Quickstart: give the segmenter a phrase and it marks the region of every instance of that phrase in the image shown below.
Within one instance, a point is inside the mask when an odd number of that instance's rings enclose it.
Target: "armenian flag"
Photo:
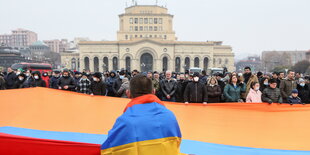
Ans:
[[[298,105],[254,103],[223,103],[203,105],[199,104],[188,104],[163,102],[159,103],[151,102],[147,104],[127,104],[131,101],[127,99],[101,96],[92,96],[66,91],[43,88],[26,88],[28,89],[6,90],[0,91],[0,154],[7,155],[21,154],[26,155],[52,154],[71,155],[99,155],[119,147],[125,147],[134,148],[138,145],[151,144],[150,147],[162,140],[169,141],[170,137],[176,143],[180,143],[180,152],[188,154],[205,155],[256,155],[260,154],[267,155],[310,155],[310,149],[310,105]],[[123,134],[116,131],[124,124],[119,120],[132,118],[133,111],[139,111],[138,115],[148,112],[154,115],[154,107],[162,110],[165,117],[179,122],[180,133],[177,129],[177,124],[166,122],[175,129],[162,135],[156,134],[152,135],[152,131],[138,131],[126,130]],[[126,141],[114,139],[115,143],[107,143],[108,137],[116,133],[125,136]],[[150,126],[157,127],[156,118],[147,118]],[[135,133],[140,138],[133,140],[129,133]],[[165,148],[169,148],[169,142]],[[174,112],[175,117],[170,114]],[[174,147],[171,151],[178,149]]]

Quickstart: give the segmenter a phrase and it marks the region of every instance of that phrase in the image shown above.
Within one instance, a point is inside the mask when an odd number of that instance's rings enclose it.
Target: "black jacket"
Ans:
[[[184,102],[184,92],[187,85],[189,81],[188,80],[184,80],[182,81],[177,81],[177,89],[175,94],[176,98],[176,102]]]
[[[73,78],[69,76],[70,77],[64,77],[62,76],[58,81],[58,88],[59,86],[64,90],[65,90],[67,89],[63,89],[65,88],[63,87],[67,85],[69,88],[67,90],[75,90],[75,83]]]
[[[301,99],[303,104],[304,103],[310,103],[310,98],[309,100],[310,96],[310,91],[309,87],[310,88],[308,84],[307,86],[307,84],[303,87],[298,84],[297,86],[298,94],[298,95]]]
[[[175,93],[177,89],[177,83],[176,81],[172,79],[168,81],[168,80],[165,79],[161,81],[160,84],[161,89],[164,96],[170,95],[168,96],[175,96]]]
[[[90,88],[91,92],[95,95],[98,95],[105,96],[107,92],[107,88],[106,84],[102,81],[96,82],[95,81],[91,83],[91,87]]]
[[[17,77],[15,73],[13,72],[8,73],[5,77],[6,85],[6,89],[10,89],[14,88],[14,85]]]
[[[113,84],[112,87],[113,93],[116,95],[118,91],[122,84],[122,79],[118,78],[117,78]]]
[[[200,103],[207,102],[208,100],[208,96],[207,89],[205,85],[199,82],[190,82],[186,87],[184,94],[184,102],[196,103]]]
[[[14,85],[15,90],[16,89],[20,88],[24,88],[26,86],[24,84],[26,80],[26,79],[25,77],[22,81],[18,79],[16,81]]]
[[[56,77],[54,76],[50,78],[49,83],[49,87],[54,89],[58,89],[58,81],[60,78],[61,77]]]
[[[30,87],[46,87],[46,85],[45,81],[40,78],[38,79],[36,79],[32,81],[31,80]]]

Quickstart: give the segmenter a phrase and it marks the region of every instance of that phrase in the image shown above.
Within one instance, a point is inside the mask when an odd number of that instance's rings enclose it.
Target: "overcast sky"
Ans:
[[[174,15],[174,29],[179,40],[186,41],[204,41],[209,40],[222,41],[227,45],[232,45],[237,60],[247,55],[259,54],[263,51],[268,50],[310,50],[310,0],[158,0],[159,5],[167,6],[170,13]],[[22,28],[31,30],[39,34],[39,40],[67,38],[71,40],[75,37],[88,37],[92,40],[116,40],[116,32],[118,29],[118,15],[124,12],[126,4],[130,5],[132,0],[0,0],[0,33],[10,33],[11,29]],[[139,4],[155,4],[156,0],[137,0]]]

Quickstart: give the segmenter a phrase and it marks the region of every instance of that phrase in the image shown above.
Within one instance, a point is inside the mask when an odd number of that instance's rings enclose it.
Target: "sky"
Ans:
[[[310,0],[158,0],[158,5],[167,7],[169,13],[174,15],[174,29],[179,41],[223,41],[223,44],[232,46],[236,59],[239,60],[249,55],[260,55],[261,51],[278,50],[310,50]],[[39,40],[59,39],[64,38],[71,40],[75,37],[87,37],[93,40],[116,40],[116,33],[119,27],[119,22],[118,15],[124,12],[126,5],[130,6],[133,0],[0,0],[0,34],[9,34],[13,29],[20,28],[24,28],[38,33]],[[156,0],[137,0],[138,5],[152,5],[156,4]]]

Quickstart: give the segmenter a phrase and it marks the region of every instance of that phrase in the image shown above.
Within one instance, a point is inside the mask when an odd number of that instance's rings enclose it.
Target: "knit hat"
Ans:
[[[197,72],[196,71],[193,75],[193,77],[199,77],[199,73]]]
[[[103,75],[99,72],[96,72],[92,75],[95,77],[100,79],[102,76]]]
[[[297,94],[298,92],[298,90],[297,89],[293,89],[292,92],[293,93]]]

